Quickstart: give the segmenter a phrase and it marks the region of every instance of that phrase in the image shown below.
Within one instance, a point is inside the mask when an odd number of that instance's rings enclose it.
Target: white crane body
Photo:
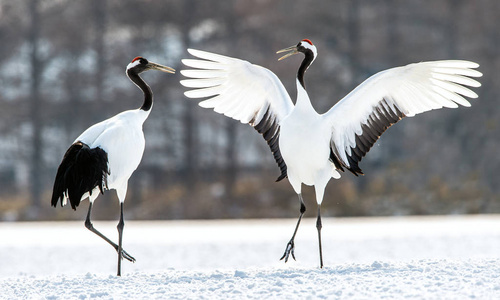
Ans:
[[[317,224],[321,267],[323,266],[321,242],[321,224],[320,209],[327,183],[332,178],[340,178],[340,171],[348,170],[357,176],[364,175],[358,164],[386,129],[405,117],[444,107],[471,106],[464,97],[477,98],[477,94],[467,87],[479,87],[481,83],[470,77],[479,77],[483,75],[474,69],[479,65],[473,62],[452,60],[416,63],[379,72],[367,79],[325,113],[320,115],[314,109],[305,88],[304,74],[317,56],[317,50],[310,40],[304,39],[294,46],[278,51],[287,53],[281,59],[303,52],[304,57],[297,74],[297,100],[294,106],[278,77],[267,69],[238,59],[193,49],[187,51],[199,59],[185,59],[182,63],[195,69],[181,70],[182,74],[190,79],[182,80],[181,84],[191,89],[184,93],[188,98],[209,98],[199,103],[203,108],[212,108],[217,112],[251,125],[266,139],[281,171],[280,180],[287,176],[300,201],[300,215],[293,235],[282,258],[287,261],[290,254],[294,257],[294,241],[305,207],[301,194],[301,184],[315,186],[318,209]]]
[[[63,207],[69,200],[72,208],[76,210],[82,200],[89,199],[89,207],[85,223],[86,227],[114,247],[118,254],[118,268],[117,275],[121,276],[121,260],[124,258],[132,262],[136,260],[122,249],[122,236],[124,224],[123,215],[123,205],[126,196],[129,178],[139,165],[145,149],[145,140],[143,132],[143,124],[150,114],[153,103],[153,95],[149,86],[140,78],[139,74],[152,69],[170,73],[176,71],[171,68],[152,63],[141,57],[135,57],[127,67],[127,76],[144,92],[144,103],[139,109],[125,111],[90,127],[81,134],[67,150],[57,171],[51,202],[54,207],[60,202]],[[100,193],[115,188],[120,205],[120,220],[117,227],[119,234],[119,241],[117,245],[94,228],[90,219],[93,203]]]

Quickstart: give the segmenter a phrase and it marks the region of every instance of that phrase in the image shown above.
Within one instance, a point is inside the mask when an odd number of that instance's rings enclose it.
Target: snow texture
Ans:
[[[184,221],[126,222],[124,233],[124,248],[137,259],[137,263],[123,262],[122,277],[116,277],[116,253],[113,248],[84,228],[83,222],[23,223],[0,223],[0,299],[248,299],[382,299],[500,299],[500,215],[483,216],[361,218],[323,219],[323,244],[325,268],[319,269],[316,228],[314,219],[304,219],[296,239],[296,261],[279,261],[295,225],[295,219],[276,220]],[[93,224],[110,238],[117,239],[116,222],[97,222]]]

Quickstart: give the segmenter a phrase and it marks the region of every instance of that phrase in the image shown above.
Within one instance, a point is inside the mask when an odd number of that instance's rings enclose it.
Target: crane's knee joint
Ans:
[[[89,219],[88,218],[85,222],[85,227],[90,230],[91,230],[93,229],[93,225]]]
[[[318,217],[317,219],[316,226],[319,231],[320,229],[321,231],[322,227],[321,217]]]
[[[124,227],[124,223],[123,220],[120,220],[120,221],[117,226],[117,229],[120,231],[122,231]]]
[[[302,214],[306,211],[306,207],[304,203],[301,203],[300,212]]]

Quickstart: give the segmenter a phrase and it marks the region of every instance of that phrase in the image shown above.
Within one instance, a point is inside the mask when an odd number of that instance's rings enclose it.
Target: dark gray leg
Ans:
[[[118,265],[117,276],[121,276],[121,269],[122,253],[123,249],[122,248],[122,240],[124,224],[123,215],[123,202],[121,202],[120,205],[120,219],[118,224],[117,227],[119,235],[118,252]]]
[[[113,246],[118,253],[119,250],[119,246],[117,245],[97,230],[94,227],[90,219],[93,202],[89,202],[89,208],[87,216],[85,223],[85,227],[103,239],[111,245]],[[125,251],[122,248],[122,257],[132,262],[135,262],[135,258],[134,258]]]
[[[285,262],[287,262],[290,254],[295,261],[294,250],[294,239],[296,235],[298,229],[303,215],[306,210],[306,208],[301,194],[298,194],[300,202],[300,215],[293,234],[292,237],[288,243],[285,251],[283,255],[280,259],[281,260],[285,259]]]
[[[321,205],[318,205],[318,212],[316,225],[318,233],[319,246],[320,264],[320,268],[324,267],[323,266],[322,248],[321,235],[322,224],[321,219],[320,211]]]

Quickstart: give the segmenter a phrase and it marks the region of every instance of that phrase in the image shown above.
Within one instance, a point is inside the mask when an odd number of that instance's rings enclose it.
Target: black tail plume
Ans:
[[[67,196],[72,208],[76,210],[76,208],[79,204],[83,195],[88,191],[91,195],[94,187],[99,187],[101,194],[107,189],[108,161],[107,153],[102,149],[98,147],[92,149],[84,143],[77,141],[66,152],[56,174],[51,203],[55,208],[60,199],[62,207],[65,195]]]

